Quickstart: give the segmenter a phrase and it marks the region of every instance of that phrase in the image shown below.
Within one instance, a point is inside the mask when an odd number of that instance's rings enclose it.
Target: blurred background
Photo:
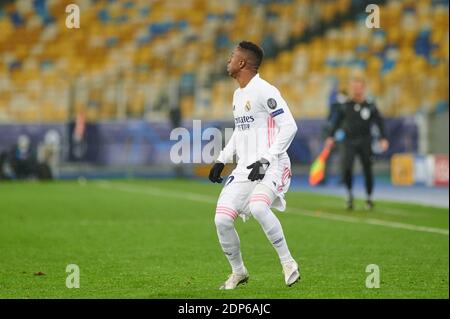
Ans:
[[[86,178],[203,176],[210,165],[172,165],[168,154],[174,142],[169,139],[171,128],[181,126],[192,129],[192,119],[202,119],[202,130],[212,126],[220,128],[233,127],[231,102],[236,83],[226,75],[225,66],[231,50],[242,39],[253,41],[264,47],[266,56],[260,71],[261,76],[279,88],[299,124],[299,131],[289,151],[299,187],[307,187],[305,176],[311,163],[321,150],[330,110],[354,73],[365,75],[368,85],[368,96],[373,97],[386,120],[386,129],[391,148],[387,153],[378,154],[375,142],[377,180],[386,185],[422,185],[448,188],[448,69],[449,45],[448,0],[390,0],[386,1],[336,0],[285,0],[281,1],[261,0],[135,0],[2,0],[0,8],[0,179],[35,178]],[[372,3],[380,6],[380,28],[366,28],[366,6]],[[66,6],[73,3],[80,7],[80,28],[66,28]],[[339,185],[339,154],[330,158],[327,185]],[[194,139],[201,135],[194,131]]]

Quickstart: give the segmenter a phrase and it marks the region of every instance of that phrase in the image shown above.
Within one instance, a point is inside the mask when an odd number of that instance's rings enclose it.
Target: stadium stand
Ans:
[[[381,29],[368,29],[365,25],[366,16],[364,1],[352,0],[321,1],[305,0],[272,1],[268,0],[208,0],[161,1],[157,0],[110,0],[106,1],[78,0],[81,11],[81,28],[72,30],[66,27],[66,7],[72,0],[20,0],[0,5],[0,122],[56,122],[65,121],[83,112],[89,121],[130,118],[166,119],[168,108],[180,106],[184,118],[220,119],[231,114],[230,101],[235,84],[225,76],[225,66],[231,47],[243,38],[261,43],[266,52],[267,58],[261,70],[262,76],[279,87],[297,118],[316,118],[325,116],[331,92],[344,85],[353,72],[362,72],[369,77],[370,91],[377,99],[383,113],[393,117],[448,108],[448,1],[423,0],[381,1]]]

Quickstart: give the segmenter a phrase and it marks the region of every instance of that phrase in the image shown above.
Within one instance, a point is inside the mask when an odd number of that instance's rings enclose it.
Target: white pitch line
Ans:
[[[127,184],[119,183],[110,183],[106,181],[102,181],[95,184],[99,187],[109,189],[114,189],[132,193],[136,193],[147,194],[155,196],[160,196],[174,198],[182,198],[193,201],[206,203],[213,204],[217,202],[213,197],[184,191],[179,191],[173,190],[169,193],[158,188],[153,187],[149,186],[145,186],[145,188],[138,188],[131,186]]]
[[[423,226],[390,221],[386,221],[378,219],[368,218],[361,218],[349,216],[346,216],[320,211],[315,212],[307,210],[302,209],[302,211],[291,209],[287,209],[288,213],[292,213],[307,216],[325,219],[331,220],[335,220],[354,223],[361,223],[365,224],[383,226],[393,228],[405,229],[414,231],[434,233],[445,235],[449,235],[449,231],[446,229]]]
[[[406,213],[404,209],[388,208],[391,210],[387,211],[379,211],[379,210],[376,212],[386,215],[391,215],[404,217],[407,216],[411,216],[411,214]],[[329,202],[321,202],[321,206],[325,208],[335,208],[335,204],[333,204]],[[415,214],[415,216],[418,216],[419,214]],[[422,216],[424,216],[424,214],[420,214]],[[315,194],[317,193],[313,193],[311,194]]]
[[[383,226],[391,228],[404,229],[413,231],[433,233],[445,235],[449,236],[449,230],[440,228],[429,227],[403,223],[370,218],[361,218],[336,214],[320,211],[316,211],[294,208],[289,208],[286,212],[305,216],[331,220],[372,225]],[[112,189],[131,193],[150,194],[148,195],[176,198],[181,198],[192,201],[212,204],[216,204],[217,199],[213,197],[196,193],[176,190],[171,190],[171,192],[162,191],[161,189],[153,187],[147,185],[141,188],[137,188],[124,183],[111,183],[106,181],[102,181],[94,184],[95,186],[106,189]]]

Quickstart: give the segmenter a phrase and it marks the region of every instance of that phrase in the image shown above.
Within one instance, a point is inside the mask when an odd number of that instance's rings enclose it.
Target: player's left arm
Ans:
[[[295,136],[298,128],[286,102],[282,97],[279,91],[276,88],[272,87],[264,89],[261,102],[264,108],[269,114],[275,122],[275,127],[279,129],[278,133],[267,151],[262,155],[261,159],[247,167],[251,171],[248,177],[251,181],[259,180],[264,178],[267,168],[278,159],[279,155],[286,152]]]
[[[270,162],[274,161],[281,154],[286,152],[294,138],[298,129],[297,125],[287,104],[277,89],[273,88],[272,90],[267,90],[264,95],[263,104],[266,110],[275,122],[275,127],[279,129],[278,133],[271,145],[263,157]]]

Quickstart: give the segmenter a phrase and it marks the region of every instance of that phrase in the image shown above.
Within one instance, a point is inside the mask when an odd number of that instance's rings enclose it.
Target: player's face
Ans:
[[[243,63],[243,58],[242,54],[239,49],[240,48],[235,48],[232,52],[228,61],[227,66],[227,71],[230,76],[234,78],[235,78],[239,71],[240,71],[242,63]]]
[[[361,98],[364,96],[365,90],[365,84],[363,81],[359,80],[353,80],[351,83],[351,90],[352,96],[357,98]]]

